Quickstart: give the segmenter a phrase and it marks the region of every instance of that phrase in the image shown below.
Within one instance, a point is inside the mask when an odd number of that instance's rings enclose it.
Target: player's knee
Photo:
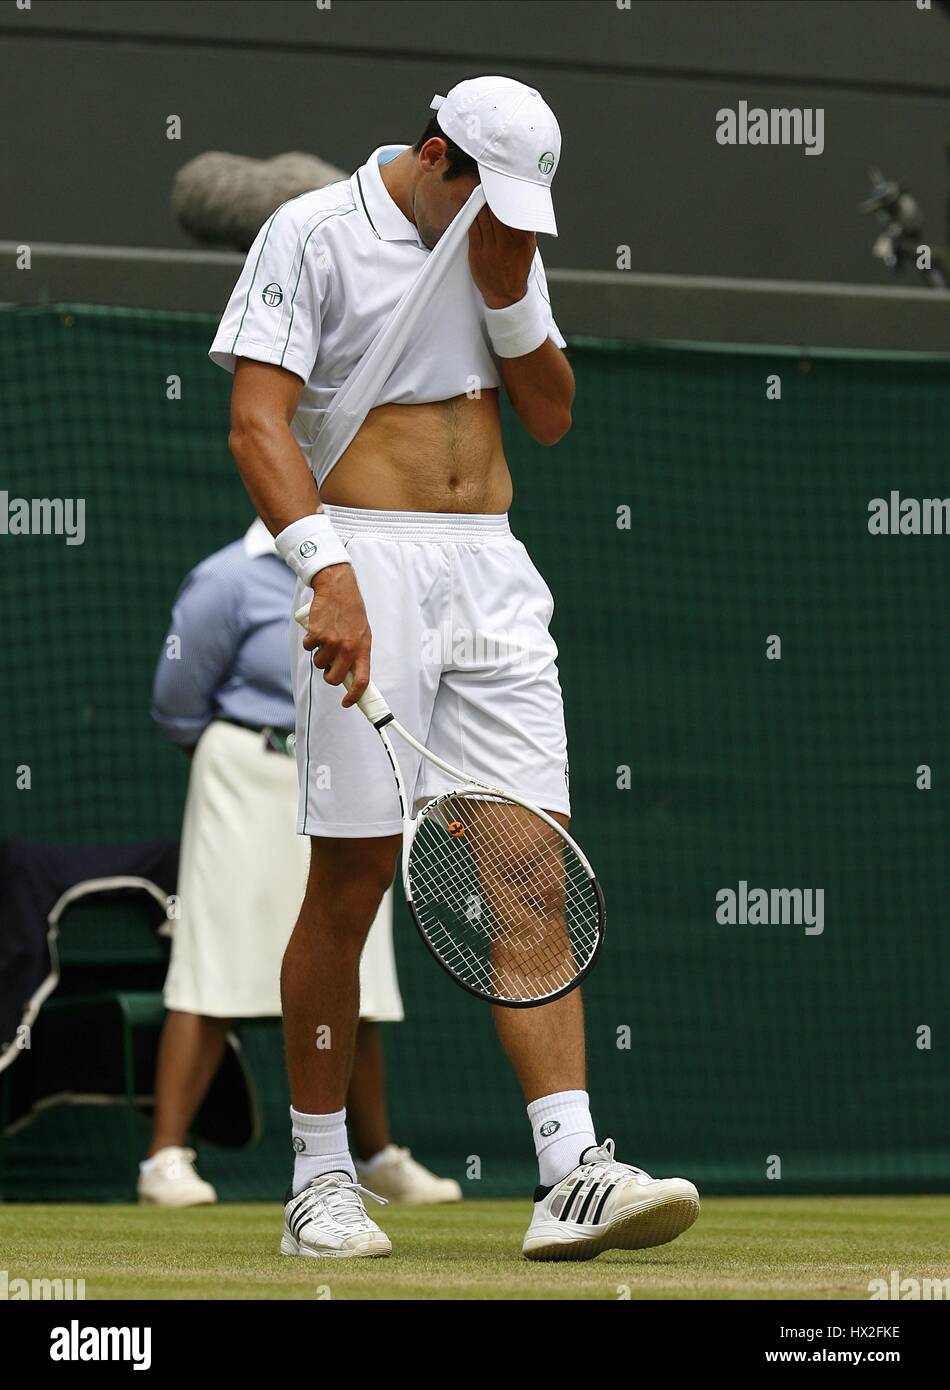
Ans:
[[[537,891],[543,881],[557,882],[560,876],[557,871],[563,848],[563,842],[555,831],[546,826],[531,823],[510,828],[506,841],[507,852],[493,868],[500,880],[516,888],[530,887]],[[561,822],[567,818],[557,817]]]
[[[399,837],[389,837],[378,840],[313,840],[310,872],[305,903],[305,911],[333,929],[360,937],[365,936],[393,879]]]

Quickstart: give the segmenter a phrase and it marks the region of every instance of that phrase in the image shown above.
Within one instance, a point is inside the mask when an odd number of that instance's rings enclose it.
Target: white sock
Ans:
[[[540,1170],[540,1184],[545,1187],[552,1187],[580,1164],[582,1152],[597,1143],[590,1113],[588,1092],[579,1090],[554,1093],[531,1102],[526,1108],[531,1123]]]
[[[345,1124],[346,1108],[333,1113],[319,1114],[308,1114],[297,1111],[291,1106],[293,1145],[296,1154],[292,1186],[294,1196],[302,1191],[313,1178],[330,1171],[345,1171],[355,1181],[355,1170],[349,1150]]]

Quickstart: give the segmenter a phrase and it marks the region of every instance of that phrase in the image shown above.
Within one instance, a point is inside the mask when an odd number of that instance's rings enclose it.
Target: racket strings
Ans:
[[[410,850],[409,877],[415,914],[433,949],[457,977],[480,993],[519,1002],[541,999],[568,987],[589,962],[599,941],[601,918],[600,903],[587,870],[569,842],[537,814],[501,797],[466,792],[447,795],[432,803],[423,814]]]

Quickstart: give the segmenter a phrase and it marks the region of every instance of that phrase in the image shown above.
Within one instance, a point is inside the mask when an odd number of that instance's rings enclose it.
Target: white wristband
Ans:
[[[332,565],[351,562],[344,546],[334,531],[329,517],[323,513],[316,513],[299,519],[288,526],[276,536],[275,542],[279,555],[303,583],[308,583],[317,572]]]
[[[525,296],[514,304],[500,309],[485,308],[486,327],[494,350],[500,358],[510,358],[523,356],[537,349],[548,338],[549,312],[547,303],[541,293],[533,274]]]

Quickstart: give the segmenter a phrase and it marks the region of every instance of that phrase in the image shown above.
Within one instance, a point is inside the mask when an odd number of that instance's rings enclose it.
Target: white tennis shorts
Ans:
[[[435,754],[474,777],[511,791],[547,810],[569,814],[567,750],[556,646],[548,629],[555,602],[522,543],[511,534],[507,516],[373,511],[327,506],[327,512],[352,561],[372,631],[371,675],[399,721]],[[374,729],[356,708],[342,709],[343,687],[328,686],[303,645],[301,627],[291,621],[292,668],[296,710],[296,750],[300,791],[297,832],[308,835],[347,838],[385,836],[402,830],[398,799],[387,755]],[[416,805],[457,785],[393,736],[410,801]],[[311,587],[297,583],[295,609],[313,597]]]

